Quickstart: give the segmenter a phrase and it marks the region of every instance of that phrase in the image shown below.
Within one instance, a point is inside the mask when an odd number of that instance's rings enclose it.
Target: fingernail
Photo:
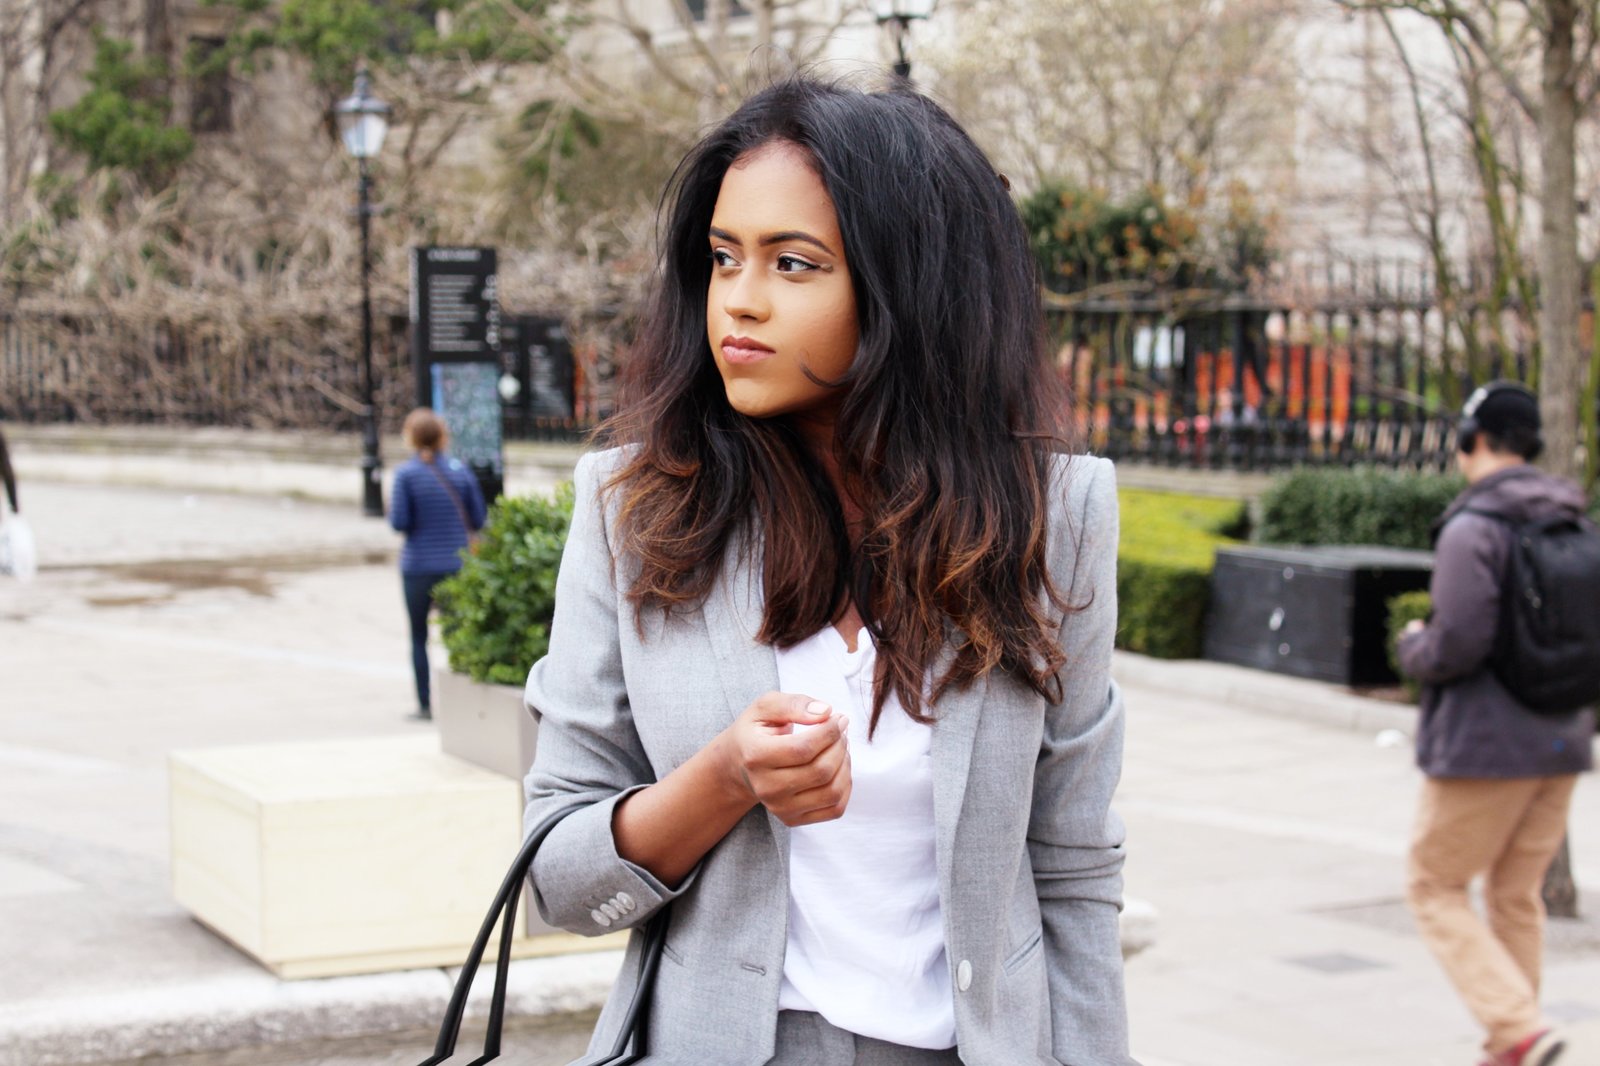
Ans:
[[[807,705],[806,710],[809,714],[821,716],[825,716],[829,713],[830,709],[828,705],[820,701],[812,701]]]
[[[847,733],[849,721],[848,716],[841,715],[839,718],[838,723],[839,732],[843,735]]]

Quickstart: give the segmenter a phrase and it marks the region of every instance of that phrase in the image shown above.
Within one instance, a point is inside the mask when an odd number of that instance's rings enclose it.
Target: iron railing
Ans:
[[[1452,455],[1455,412],[1467,380],[1453,355],[1451,327],[1429,303],[1378,298],[1331,300],[1300,306],[1233,296],[1054,300],[1050,314],[1057,346],[1057,364],[1075,394],[1075,428],[1094,450],[1110,457],[1181,466],[1272,469],[1304,464],[1371,464],[1415,468],[1443,467]],[[1515,355],[1490,369],[1520,376],[1524,367]]]
[[[1046,296],[1057,365],[1074,395],[1073,424],[1088,447],[1113,458],[1182,466],[1266,470],[1308,463],[1433,468],[1449,462],[1455,413],[1470,376],[1525,376],[1528,353],[1517,345],[1518,330],[1494,330],[1501,343],[1469,374],[1462,365],[1460,332],[1418,288],[1419,295],[1396,297],[1373,293],[1276,300],[1214,293]],[[358,371],[347,324],[299,322],[295,335],[219,324],[134,326],[106,320],[0,312],[0,420],[163,423],[355,430],[358,426]],[[606,361],[579,354],[571,381],[570,417],[531,407],[529,382],[502,409],[508,439],[577,440],[608,412],[614,380]],[[375,358],[383,423],[392,430],[411,404],[412,392],[405,317],[389,313],[376,322]],[[514,375],[529,373],[508,355],[503,368]]]

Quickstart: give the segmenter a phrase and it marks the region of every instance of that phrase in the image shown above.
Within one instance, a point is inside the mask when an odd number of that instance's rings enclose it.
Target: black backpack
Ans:
[[[1508,691],[1529,709],[1539,713],[1559,716],[1600,702],[1600,530],[1586,517],[1556,516],[1520,523],[1494,512],[1468,508],[1464,512],[1491,518],[1509,527],[1513,533],[1501,595],[1501,610],[1491,668]]]

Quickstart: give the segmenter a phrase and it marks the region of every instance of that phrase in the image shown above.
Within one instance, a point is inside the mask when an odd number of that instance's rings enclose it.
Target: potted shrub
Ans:
[[[443,751],[519,780],[532,762],[536,733],[535,722],[522,705],[522,690],[532,664],[546,653],[554,607],[556,577],[572,514],[573,487],[565,482],[550,496],[503,497],[491,507],[476,550],[464,556],[463,568],[436,588],[443,642],[448,654],[448,670],[434,669],[435,714]]]

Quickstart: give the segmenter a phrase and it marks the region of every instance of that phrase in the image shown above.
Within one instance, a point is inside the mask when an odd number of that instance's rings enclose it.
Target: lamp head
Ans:
[[[344,145],[352,157],[363,160],[375,157],[380,153],[386,133],[391,109],[389,105],[371,94],[368,72],[364,66],[357,73],[353,94],[336,105],[335,111]]]
[[[880,23],[894,21],[903,23],[930,17],[939,0],[871,0],[870,5],[873,14]]]

